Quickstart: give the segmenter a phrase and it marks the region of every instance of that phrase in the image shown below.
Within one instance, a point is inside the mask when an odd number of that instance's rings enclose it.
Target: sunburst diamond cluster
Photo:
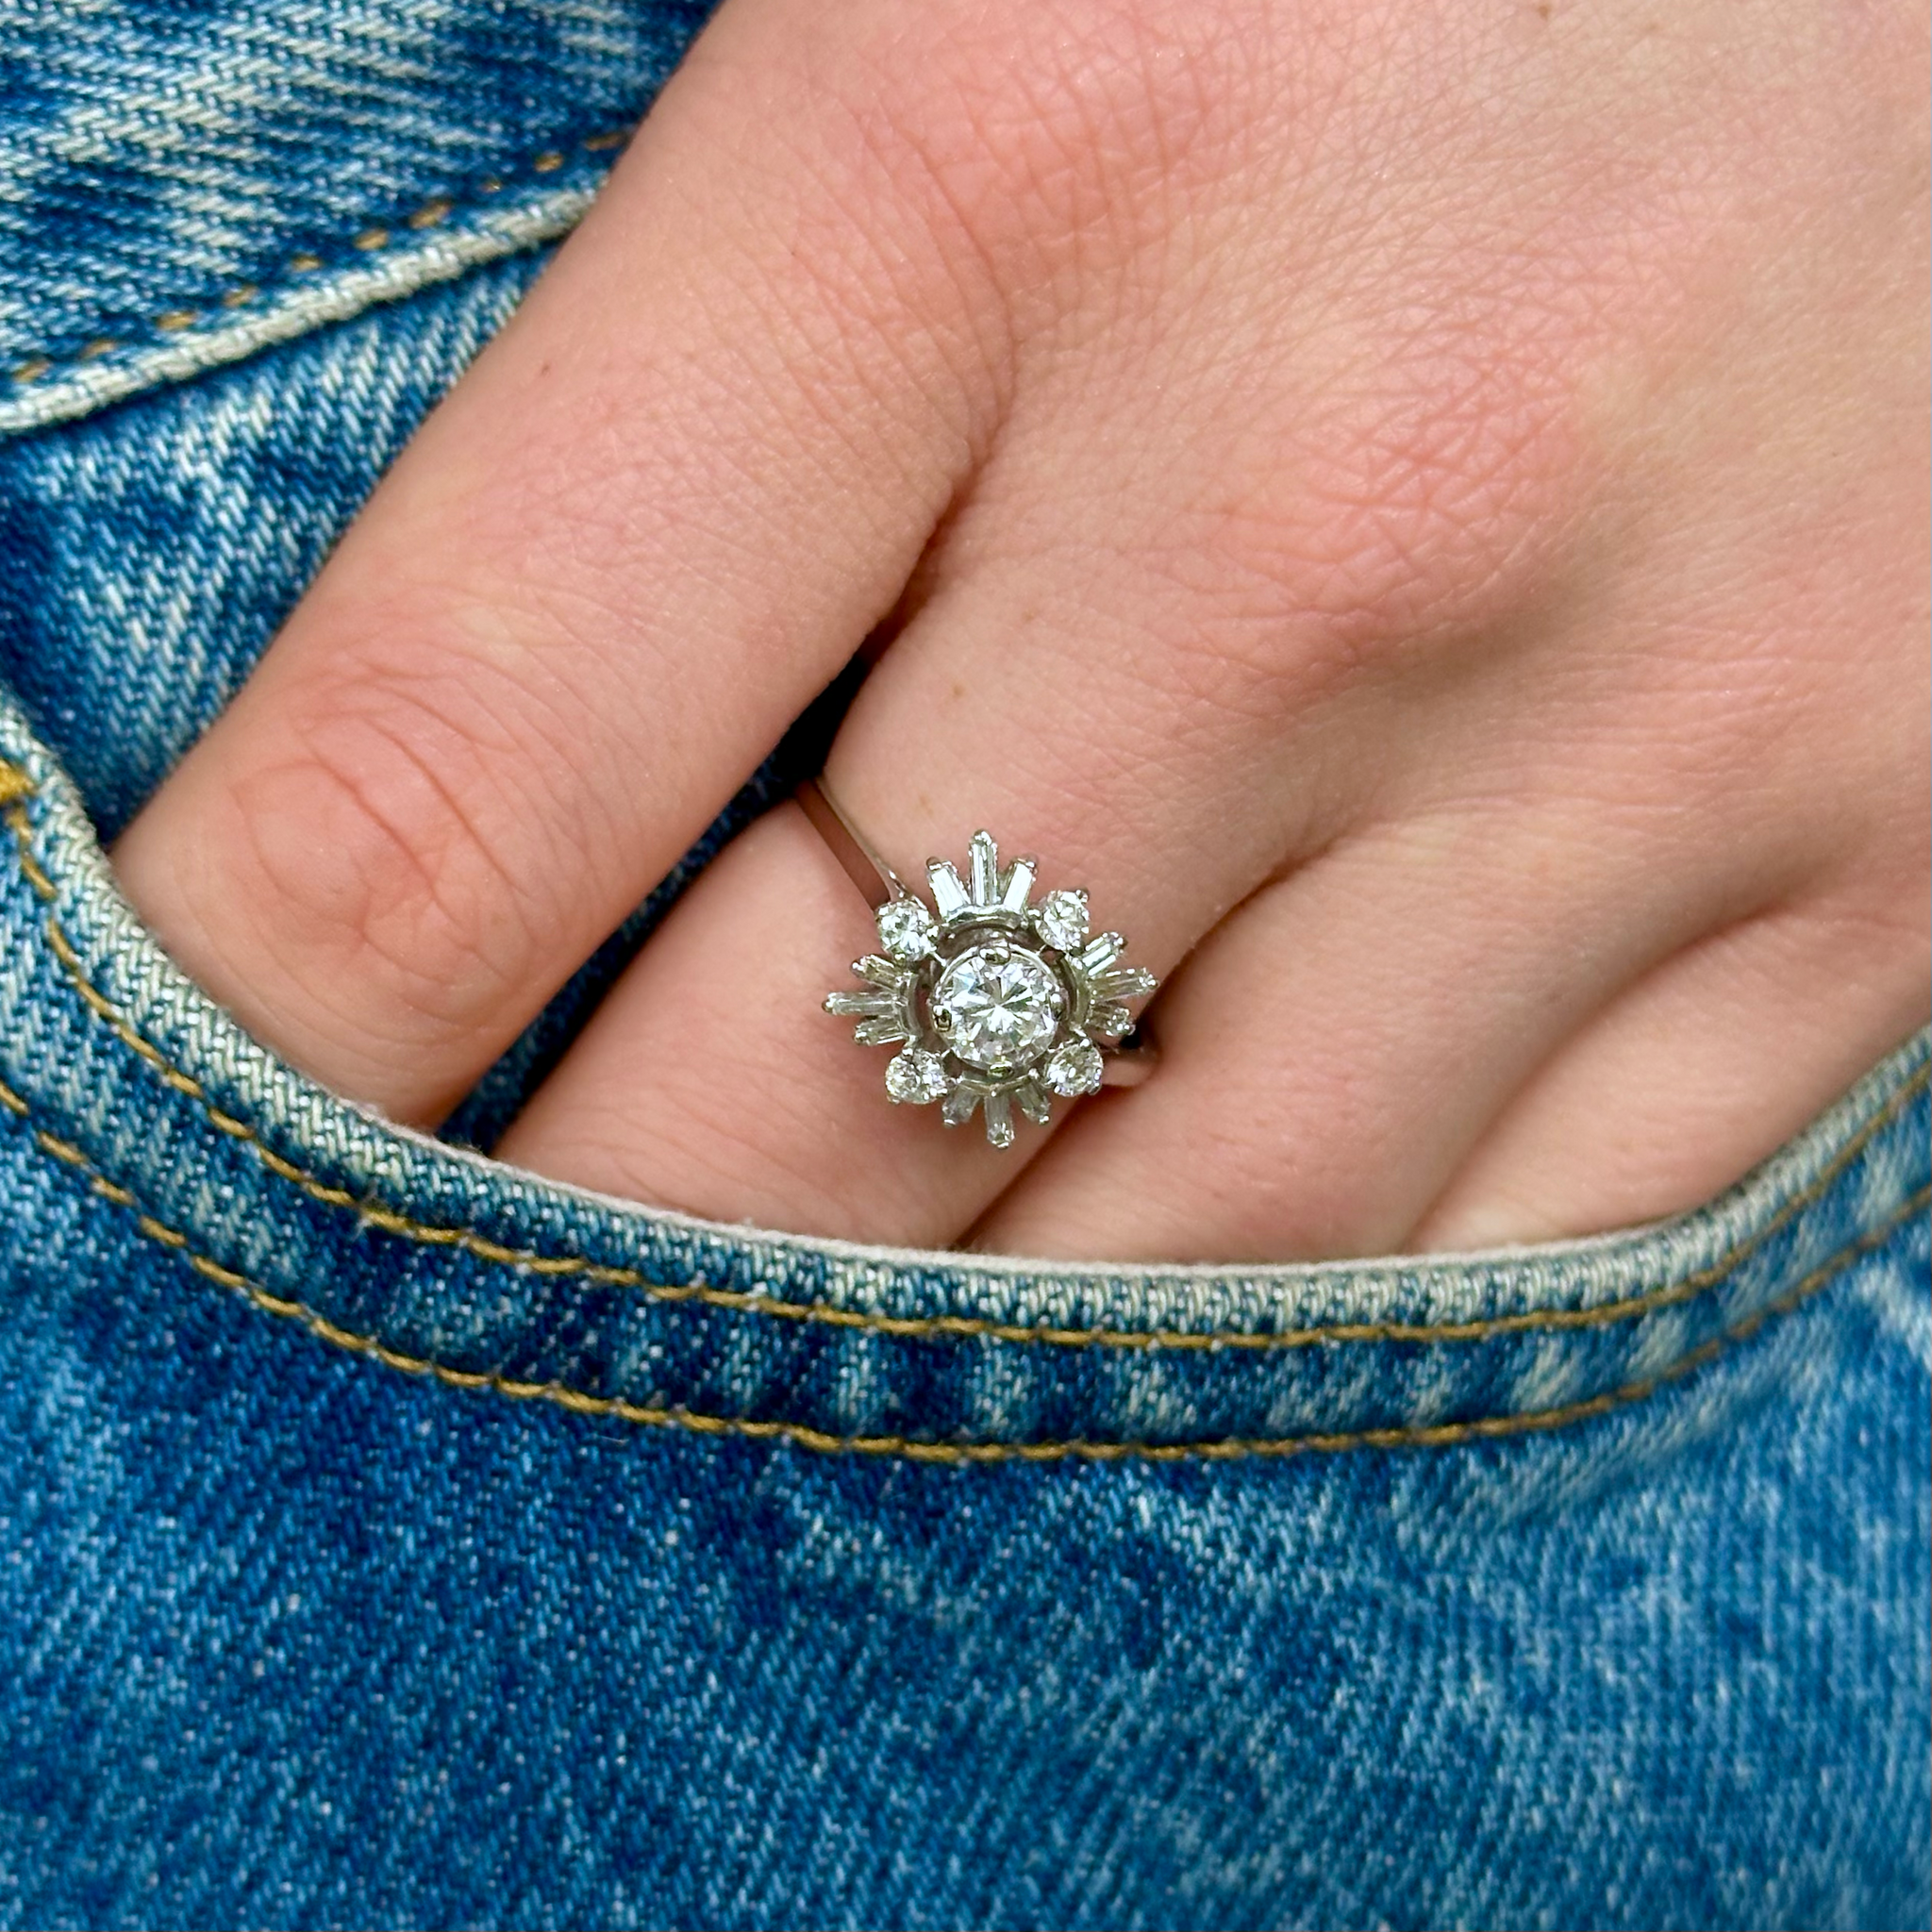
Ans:
[[[942,859],[927,863],[932,906],[909,892],[889,900],[876,913],[881,951],[854,963],[868,991],[833,992],[824,1003],[828,1013],[855,1019],[860,1044],[901,1046],[885,1072],[886,1091],[894,1104],[940,1104],[945,1124],[958,1127],[982,1108],[987,1138],[997,1148],[1013,1144],[1015,1108],[1041,1125],[1050,1119],[1053,1098],[1091,1094],[1103,1083],[1104,1053],[1134,1024],[1131,1005],[1155,991],[1157,978],[1144,968],[1120,963],[1125,941],[1115,931],[1090,937],[1088,895],[1079,890],[1054,890],[1031,904],[1038,861],[1023,857],[1001,868],[994,840],[983,829],[971,840],[970,882]]]

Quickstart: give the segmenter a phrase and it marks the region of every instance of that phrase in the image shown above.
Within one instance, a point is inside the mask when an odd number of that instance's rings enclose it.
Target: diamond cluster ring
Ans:
[[[1157,977],[1144,968],[1121,962],[1125,941],[1117,931],[1091,935],[1086,891],[1060,888],[1031,901],[1040,862],[1022,856],[1002,868],[993,838],[982,829],[971,838],[969,877],[941,858],[927,862],[931,905],[910,891],[868,846],[820,784],[801,791],[800,802],[855,879],[866,886],[865,867],[888,891],[875,912],[880,948],[853,965],[866,991],[830,993],[824,1010],[855,1021],[859,1044],[900,1046],[885,1072],[886,1095],[895,1104],[939,1104],[945,1125],[958,1127],[982,1108],[987,1138],[995,1148],[1013,1144],[1015,1108],[1039,1124],[1047,1124],[1055,1096],[1071,1099],[1145,1075],[1151,1056],[1119,1052],[1118,1041],[1135,1026],[1132,1005],[1155,991]]]

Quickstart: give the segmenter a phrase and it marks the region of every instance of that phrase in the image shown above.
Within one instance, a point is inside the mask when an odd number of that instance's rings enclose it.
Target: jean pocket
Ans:
[[[121,903],[73,792],[16,716],[0,728],[9,836],[4,852],[12,1022],[5,1103],[42,1155],[69,1168],[75,1194],[120,1230],[174,1250],[184,1268],[332,1346],[459,1387],[633,1423],[932,1461],[1262,1456],[1463,1443],[1570,1426],[1645,1400],[1807,1302],[1864,1257],[1907,1238],[1926,1199],[1928,1040],[1908,1042],[1813,1128],[1719,1202],[1666,1224],[1587,1241],[1467,1257],[1260,1268],[1083,1267],[895,1252],[709,1224],[601,1199],[464,1155],[340,1102],[275,1059],[175,971]]]
[[[122,904],[74,791],[16,714],[0,708],[0,1924],[1089,1924],[1908,1923],[1924,1898],[1926,1687],[1926,1041],[1914,1041],[1747,1182],[1695,1215],[1602,1240],[1447,1260],[1244,1269],[1077,1268],[898,1253],[705,1224],[583,1195],[385,1124],[279,1065],[173,969]]]

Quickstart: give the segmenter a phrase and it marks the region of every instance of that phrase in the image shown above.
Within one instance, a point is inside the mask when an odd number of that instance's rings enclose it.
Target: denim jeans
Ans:
[[[591,1197],[490,1163],[492,1139],[692,869],[810,759],[809,733],[775,752],[713,832],[431,1140],[371,1118],[283,1065],[176,972],[119,898],[101,849],[232,692],[386,461],[526,289],[704,14],[673,0],[131,0],[87,8],[0,0],[0,1924],[17,1926],[1925,1925],[1932,1875],[1927,1038],[1911,1040],[1786,1150],[1706,1209],[1627,1234],[1471,1257],[1235,1269],[1052,1266],[873,1249],[724,1227]]]

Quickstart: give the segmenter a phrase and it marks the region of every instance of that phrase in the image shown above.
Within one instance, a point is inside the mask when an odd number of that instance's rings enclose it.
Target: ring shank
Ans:
[[[908,895],[904,883],[859,831],[819,777],[811,777],[799,786],[795,799],[820,837],[872,906],[881,903],[874,895],[883,887],[887,902]]]

